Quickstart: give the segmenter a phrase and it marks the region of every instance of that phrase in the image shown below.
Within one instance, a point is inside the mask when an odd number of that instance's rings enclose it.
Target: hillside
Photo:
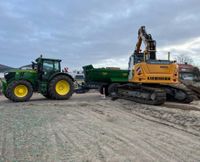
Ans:
[[[0,73],[7,71],[11,69],[13,68],[5,65],[0,64]]]

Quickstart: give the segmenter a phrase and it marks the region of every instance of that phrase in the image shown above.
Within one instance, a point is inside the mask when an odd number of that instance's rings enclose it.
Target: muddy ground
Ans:
[[[167,103],[161,107],[155,106],[151,106],[139,104],[129,101],[122,100],[112,101],[108,99],[104,99],[97,93],[89,93],[81,95],[74,95],[69,101],[53,101],[47,100],[39,95],[35,95],[30,102],[24,103],[13,103],[0,96],[0,161],[47,161],[51,162],[78,161],[92,162],[105,161],[112,161],[155,162],[157,161],[168,162],[178,161],[183,162],[200,162],[200,101],[196,101],[189,105],[171,103]]]

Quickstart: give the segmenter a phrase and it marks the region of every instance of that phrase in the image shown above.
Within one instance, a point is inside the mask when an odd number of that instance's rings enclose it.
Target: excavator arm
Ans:
[[[141,50],[142,41],[145,45],[145,51],[144,49],[145,58],[147,58],[155,60],[156,58],[156,41],[154,40],[153,39],[151,35],[152,34],[147,34],[146,29],[145,31],[145,26],[141,26],[139,30],[138,31],[138,41],[137,41],[134,54],[139,54]]]

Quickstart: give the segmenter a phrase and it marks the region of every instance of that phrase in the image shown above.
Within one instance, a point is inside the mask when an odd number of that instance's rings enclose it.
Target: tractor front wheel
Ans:
[[[8,85],[6,92],[6,95],[5,96],[9,99],[15,102],[23,102],[28,101],[31,97],[33,93],[33,89],[31,84],[28,82],[24,80],[17,80],[19,81],[14,81]]]
[[[72,79],[67,76],[63,75],[59,75],[57,76],[50,81],[48,90],[49,96],[53,99],[60,100],[64,100],[69,99],[72,95],[74,91],[74,85]]]

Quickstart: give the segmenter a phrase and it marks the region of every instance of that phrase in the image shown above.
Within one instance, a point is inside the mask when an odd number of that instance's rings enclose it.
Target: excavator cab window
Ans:
[[[144,61],[144,53],[135,53],[134,56],[134,62],[132,63],[136,64]],[[146,60],[146,59],[145,58],[145,60]]]

